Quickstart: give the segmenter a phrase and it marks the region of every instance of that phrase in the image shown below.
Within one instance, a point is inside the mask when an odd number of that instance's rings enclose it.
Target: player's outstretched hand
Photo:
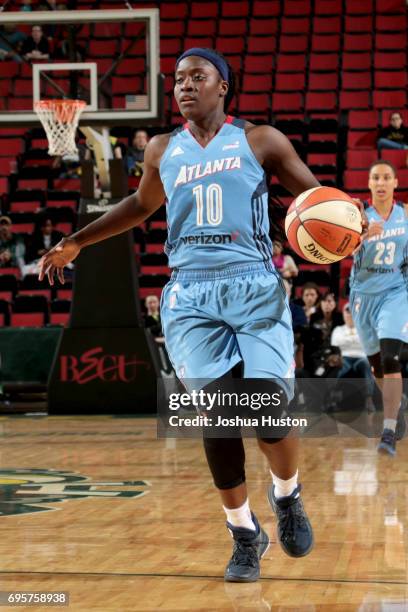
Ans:
[[[68,237],[69,238],[64,238],[54,247],[41,258],[40,265],[39,279],[41,282],[47,274],[50,285],[54,285],[54,275],[56,274],[59,280],[63,285],[64,281],[64,275],[63,268],[77,257],[80,251],[80,248],[75,239]]]

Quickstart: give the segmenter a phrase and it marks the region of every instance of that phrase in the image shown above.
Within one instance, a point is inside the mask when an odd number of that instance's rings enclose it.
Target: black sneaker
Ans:
[[[402,439],[405,435],[406,431],[405,408],[406,403],[405,398],[401,401],[401,403],[397,417],[397,421],[395,435],[397,441]]]
[[[259,579],[260,573],[260,566],[259,562],[269,547],[269,538],[265,531],[261,528],[254,514],[251,513],[256,529],[255,531],[246,528],[233,526],[227,521],[227,526],[231,533],[234,540],[233,554],[227,566],[224,577],[225,581],[230,582],[253,582]]]
[[[268,490],[268,500],[278,519],[277,533],[278,539],[283,549],[289,556],[296,557],[302,557],[308,554],[312,550],[314,543],[312,528],[305,511],[303,505],[300,495],[301,485],[299,484],[290,496],[280,498],[276,499],[274,493],[274,485],[272,484]]]
[[[386,453],[392,456],[396,456],[396,436],[395,432],[391,430],[386,428],[383,432],[380,443],[377,448],[379,452]]]

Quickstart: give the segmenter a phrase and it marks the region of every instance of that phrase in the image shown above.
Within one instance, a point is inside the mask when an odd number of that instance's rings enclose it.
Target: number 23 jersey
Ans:
[[[383,221],[383,230],[381,234],[370,238],[364,241],[362,247],[355,255],[350,280],[350,286],[352,291],[369,294],[376,294],[385,292],[391,289],[404,287],[408,288],[408,216],[402,202],[394,202],[392,210],[387,220],[383,219],[372,205],[366,209],[368,221]]]
[[[170,267],[188,269],[208,269],[253,262],[265,262],[266,268],[273,270],[271,241],[269,237],[268,194],[265,174],[248,143],[244,128],[244,121],[228,116],[220,130],[206,146],[202,147],[186,126],[174,131],[160,162],[160,173],[167,199],[168,238],[165,247]]]

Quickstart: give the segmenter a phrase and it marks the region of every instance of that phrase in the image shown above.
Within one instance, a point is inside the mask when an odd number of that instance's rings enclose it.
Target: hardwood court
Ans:
[[[205,465],[199,440],[157,440],[155,419],[69,418],[1,418],[0,513],[1,591],[70,591],[70,610],[128,611],[181,610],[208,611],[326,610],[393,611],[408,610],[407,554],[408,550],[408,441],[399,444],[397,460],[377,455],[374,439],[304,439],[302,454],[304,499],[315,530],[315,549],[306,559],[289,559],[276,543],[275,524],[264,493],[269,480],[266,465],[252,440],[247,441],[247,468],[251,504],[273,541],[262,563],[262,580],[253,584],[224,584],[222,577],[231,549],[231,539],[224,525],[224,516]],[[90,480],[75,480],[79,475]]]

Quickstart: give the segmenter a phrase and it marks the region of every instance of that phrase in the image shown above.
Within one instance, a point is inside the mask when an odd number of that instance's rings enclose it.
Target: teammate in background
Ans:
[[[274,173],[285,187],[295,196],[319,184],[298,156],[287,138],[271,126],[259,126],[225,115],[234,93],[234,76],[224,57],[212,50],[196,48],[182,54],[176,64],[174,96],[187,123],[170,134],[155,136],[146,147],[144,173],[137,193],[128,197],[99,219],[64,240],[43,258],[41,278],[47,275],[53,285],[55,272],[63,282],[63,266],[75,259],[82,248],[130,229],[143,222],[158,209],[167,197],[168,235],[166,250],[174,274],[163,291],[161,312],[167,348],[177,374],[182,379],[210,379],[219,384],[239,362],[243,362],[245,379],[267,378],[272,389],[292,387],[287,380],[293,377],[294,361],[291,316],[282,282],[272,264],[272,245],[268,234],[267,175]],[[204,443],[207,460],[226,513],[228,527],[234,538],[234,550],[225,573],[226,581],[250,582],[259,578],[259,561],[269,545],[269,539],[250,509],[245,479],[245,456],[242,438],[205,438]],[[294,558],[308,554],[313,545],[313,534],[301,500],[298,479],[299,441],[294,437],[258,438],[259,447],[268,460],[272,476],[268,497],[278,521],[278,537],[285,552]]]
[[[352,315],[365,352],[370,362],[377,384],[382,392],[384,408],[384,420],[383,433],[378,449],[391,455],[396,455],[396,440],[401,439],[405,432],[405,420],[402,402],[402,382],[400,358],[404,344],[408,341],[408,205],[394,201],[394,191],[398,184],[396,169],[390,162],[379,160],[370,165],[368,186],[371,192],[371,200],[365,203],[367,216],[369,221],[368,234],[355,256],[350,281],[350,303],[352,307]]]

